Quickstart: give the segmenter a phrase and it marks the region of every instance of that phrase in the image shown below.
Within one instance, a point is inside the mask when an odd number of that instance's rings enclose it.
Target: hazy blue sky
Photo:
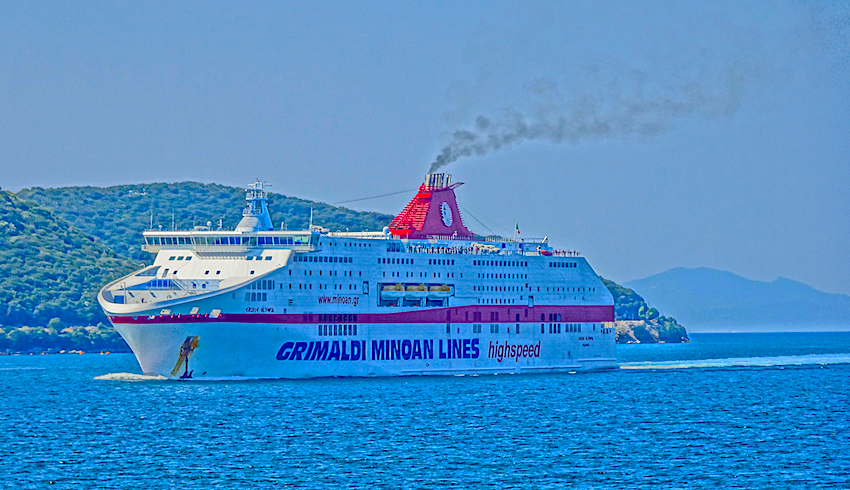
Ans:
[[[25,2],[0,2],[0,184],[4,189],[192,180],[242,186],[257,176],[274,183],[274,191],[331,203],[416,187],[436,157],[451,143],[449,154],[484,153],[455,160],[444,169],[468,184],[458,190],[461,205],[495,232],[510,235],[517,221],[525,236],[549,236],[553,246],[581,250],[602,275],[623,282],[679,266],[720,268],[754,279],[794,278],[826,291],[850,293],[850,8],[846,2],[498,2]],[[397,213],[410,194],[352,204],[357,209]],[[487,231],[467,214],[465,222],[478,232]]]

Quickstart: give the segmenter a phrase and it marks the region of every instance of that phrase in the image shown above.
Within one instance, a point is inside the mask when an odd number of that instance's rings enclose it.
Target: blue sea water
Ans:
[[[694,334],[692,344],[619,345],[620,371],[587,374],[231,382],[128,381],[108,373],[140,372],[133,355],[1,356],[0,366],[0,486],[12,488],[262,488],[266,487],[449,488],[849,488],[850,480],[850,332],[791,334]]]

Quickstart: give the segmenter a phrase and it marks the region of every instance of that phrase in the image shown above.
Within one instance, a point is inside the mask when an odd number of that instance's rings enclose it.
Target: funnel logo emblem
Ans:
[[[453,221],[451,208],[446,201],[442,202],[440,207],[443,224],[447,227],[451,226]]]

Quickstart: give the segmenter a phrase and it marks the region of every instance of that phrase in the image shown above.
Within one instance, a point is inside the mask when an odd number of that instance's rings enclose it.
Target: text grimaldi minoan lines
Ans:
[[[468,339],[432,339],[372,340],[370,346],[366,340],[314,341],[286,341],[277,352],[277,359],[283,361],[364,361],[370,359],[374,361],[451,359],[479,359],[481,355],[480,339],[474,338]],[[519,363],[519,358],[540,358],[541,342],[534,344],[514,344],[507,342],[490,342],[487,351],[487,358],[494,359],[499,362],[510,358]]]

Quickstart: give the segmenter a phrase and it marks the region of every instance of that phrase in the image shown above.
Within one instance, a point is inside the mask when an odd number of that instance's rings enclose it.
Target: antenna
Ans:
[[[313,209],[311,206],[310,211],[309,230],[312,230],[313,224]]]

